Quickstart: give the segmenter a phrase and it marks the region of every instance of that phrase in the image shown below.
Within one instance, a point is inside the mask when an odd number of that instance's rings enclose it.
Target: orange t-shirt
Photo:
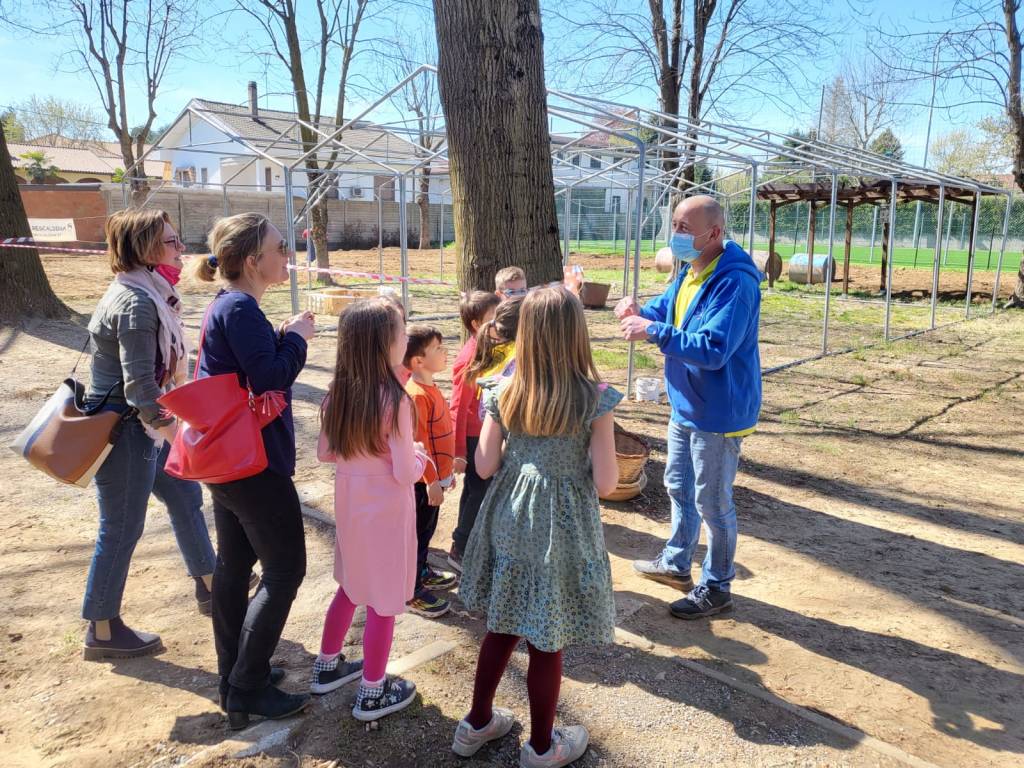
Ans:
[[[417,410],[417,421],[415,439],[424,445],[434,465],[428,463],[420,481],[428,484],[437,480],[444,480],[452,476],[455,439],[449,408],[439,388],[435,385],[423,385],[410,378],[405,387]]]

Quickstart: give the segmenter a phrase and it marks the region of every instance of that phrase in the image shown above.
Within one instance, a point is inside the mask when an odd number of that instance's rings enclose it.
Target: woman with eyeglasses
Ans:
[[[165,504],[188,573],[194,580],[199,612],[209,615],[215,557],[203,513],[201,488],[197,483],[174,478],[163,472],[175,426],[174,420],[163,416],[157,400],[163,392],[185,380],[187,355],[181,318],[181,299],[175,287],[182,267],[182,244],[164,211],[156,210],[123,210],[108,217],[105,227],[109,261],[114,278],[95,310],[89,324],[93,369],[86,402],[121,412],[133,411],[95,478],[99,510],[99,527],[83,605],[83,618],[89,621],[83,655],[88,660],[142,656],[156,653],[164,648],[158,635],[130,629],[121,618],[122,597],[133,552],[143,530],[151,492]]]
[[[261,431],[269,466],[262,473],[234,481],[209,485],[213,499],[218,552],[213,591],[213,625],[221,683],[221,702],[233,729],[247,726],[250,716],[281,718],[298,712],[307,705],[308,695],[286,693],[275,686],[283,673],[269,666],[306,568],[304,532],[299,499],[292,480],[295,468],[295,438],[291,407],[291,387],[306,362],[307,342],[315,334],[313,313],[296,314],[274,329],[259,305],[269,287],[287,280],[290,251],[280,231],[261,214],[247,213],[220,219],[209,235],[210,257],[195,259],[195,276],[210,282],[219,277],[225,284],[207,311],[198,377],[233,373],[257,395],[270,391],[283,391],[287,407]],[[248,575],[257,559],[262,565],[262,583],[251,603],[247,603]]]

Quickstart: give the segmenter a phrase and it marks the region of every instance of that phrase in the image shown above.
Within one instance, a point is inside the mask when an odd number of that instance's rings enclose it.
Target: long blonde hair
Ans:
[[[499,405],[503,420],[509,431],[539,436],[548,436],[578,433],[597,406],[599,375],[594,364],[583,308],[578,298],[560,286],[532,290],[523,301],[517,337],[516,367],[509,384],[500,396]]]
[[[251,256],[261,258],[262,244],[270,225],[269,219],[258,213],[243,213],[219,219],[208,236],[208,244],[212,257],[195,257],[187,267],[191,277],[206,282],[212,282],[218,273],[224,279],[230,281],[238,279],[243,273],[246,259]]]

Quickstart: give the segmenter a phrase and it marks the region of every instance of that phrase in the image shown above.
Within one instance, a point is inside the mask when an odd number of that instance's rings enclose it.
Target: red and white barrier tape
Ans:
[[[102,255],[106,254],[106,250],[73,248],[39,243],[31,238],[25,237],[13,238],[0,239],[0,247],[35,249],[47,252],[56,252],[79,253]]]
[[[426,278],[404,277],[385,274],[362,272],[332,268],[321,268],[298,265],[289,265],[288,269],[303,272],[310,272],[323,273],[347,277],[355,277],[369,280],[399,283],[404,282],[420,285],[438,285],[450,287],[456,287],[455,283]],[[29,237],[0,239],[0,247],[23,248],[29,248],[41,250],[45,252],[60,252],[94,254],[102,255],[106,254],[106,250],[73,248],[43,244]],[[208,258],[204,254],[183,254],[183,258]]]
[[[353,271],[331,268],[321,268],[298,265],[289,265],[288,269],[304,272],[324,273],[348,277],[356,277],[371,280],[389,282],[407,282],[412,284],[433,285],[456,287],[457,284],[433,279],[395,276],[386,274]]]

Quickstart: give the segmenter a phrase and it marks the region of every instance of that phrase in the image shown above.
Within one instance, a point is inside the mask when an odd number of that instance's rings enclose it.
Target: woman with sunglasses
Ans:
[[[312,312],[295,315],[274,329],[259,306],[269,286],[287,281],[290,251],[280,231],[261,214],[249,213],[223,218],[215,225],[209,236],[210,257],[195,260],[195,276],[208,282],[218,277],[225,283],[206,314],[198,377],[233,373],[257,395],[270,391],[284,392],[285,410],[261,430],[269,466],[259,474],[230,482],[208,484],[213,498],[218,552],[213,591],[213,625],[221,683],[221,701],[232,728],[245,728],[251,715],[276,719],[301,711],[308,701],[308,695],[286,693],[274,685],[282,673],[269,666],[306,568],[304,532],[300,504],[292,479],[295,468],[295,438],[291,407],[291,387],[306,362],[307,342],[315,332]],[[251,603],[247,603],[247,576],[257,559],[262,565],[262,583]]]
[[[181,300],[175,288],[182,266],[182,245],[166,213],[159,210],[122,210],[108,217],[105,229],[109,260],[114,279],[97,306],[89,324],[92,353],[92,375],[86,401],[122,413],[133,408],[116,443],[95,476],[99,510],[99,527],[83,605],[83,618],[89,621],[83,655],[88,660],[142,656],[162,651],[160,636],[131,629],[120,618],[122,597],[133,552],[143,530],[150,493],[165,504],[188,573],[194,580],[199,612],[209,614],[215,558],[202,509],[202,494],[199,484],[167,476],[164,467],[175,430],[174,420],[162,416],[157,400],[168,389],[184,381],[187,356],[181,319]]]

